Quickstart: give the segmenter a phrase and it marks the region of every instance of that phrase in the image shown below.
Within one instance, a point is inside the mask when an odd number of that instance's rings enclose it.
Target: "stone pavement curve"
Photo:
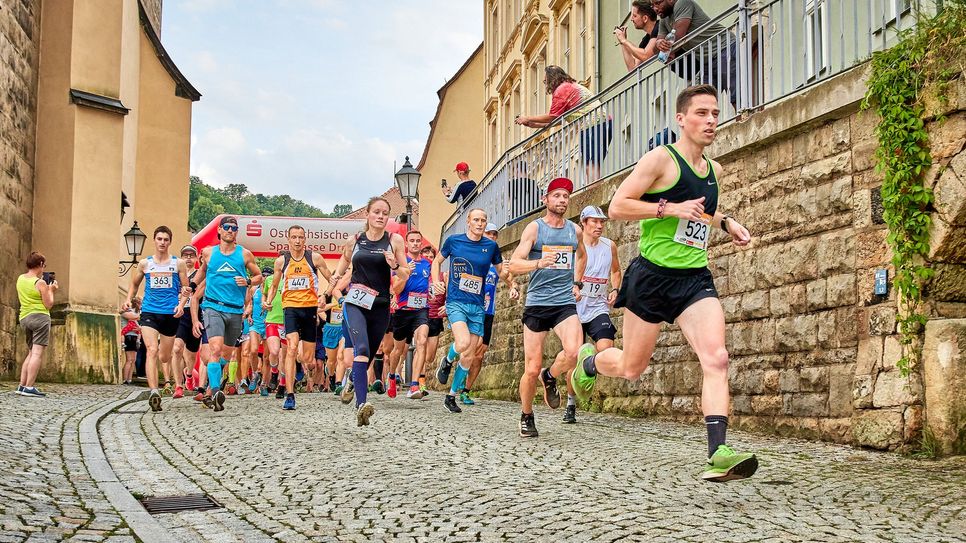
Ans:
[[[718,485],[699,481],[705,438],[702,427],[581,412],[577,426],[562,425],[559,412],[537,407],[538,440],[517,438],[518,405],[485,400],[455,416],[443,410],[439,393],[421,402],[376,396],[374,426],[357,429],[353,411],[328,394],[301,394],[297,411],[284,413],[275,398],[231,397],[223,414],[201,408],[191,400],[165,401],[163,413],[151,414],[145,402],[129,403],[100,422],[100,442],[116,475],[135,496],[163,496],[207,492],[224,508],[155,516],[173,541],[458,541],[837,542],[966,542],[966,458],[924,462],[836,445],[731,432],[728,439],[740,449],[758,452],[763,466],[752,480]],[[92,483],[77,449],[77,421],[100,406],[126,396],[131,389],[118,387],[52,387],[49,399],[33,401],[0,390],[0,498],[0,541],[134,541],[135,536]]]

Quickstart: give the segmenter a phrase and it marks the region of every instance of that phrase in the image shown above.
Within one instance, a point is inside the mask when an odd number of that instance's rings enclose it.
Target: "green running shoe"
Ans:
[[[463,405],[475,405],[475,401],[470,397],[469,393],[464,391],[459,394],[459,399]]]
[[[577,364],[571,375],[571,382],[577,397],[582,401],[588,401],[596,381],[596,376],[589,376],[585,373],[583,364],[585,360],[596,353],[595,346],[589,343],[583,344],[578,352]]]
[[[744,479],[752,476],[758,468],[758,461],[755,455],[751,453],[737,453],[726,445],[720,445],[707,462],[708,468],[702,473],[702,479],[712,482],[723,482]]]

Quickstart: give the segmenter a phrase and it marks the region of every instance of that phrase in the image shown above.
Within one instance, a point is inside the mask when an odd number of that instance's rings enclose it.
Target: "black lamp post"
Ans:
[[[143,251],[147,236],[139,229],[137,221],[134,221],[133,225],[130,230],[123,235],[128,253],[131,258],[129,261],[119,261],[119,276],[125,276],[138,262],[138,257]]]
[[[395,179],[400,192],[401,197],[406,200],[407,232],[412,229],[412,200],[416,198],[418,190],[418,183],[421,176],[420,172],[414,168],[410,162],[408,155],[404,164],[400,170],[396,172]]]

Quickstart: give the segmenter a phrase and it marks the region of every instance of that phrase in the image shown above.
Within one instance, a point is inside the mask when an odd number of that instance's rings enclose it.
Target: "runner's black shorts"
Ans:
[[[707,268],[675,269],[659,266],[638,255],[631,263],[625,273],[623,281],[615,303],[615,307],[625,307],[634,314],[649,323],[673,322],[691,305],[705,298],[718,298],[711,272]]]
[[[550,306],[528,306],[524,308],[522,319],[523,324],[530,330],[534,332],[545,332],[551,330],[557,325],[571,316],[577,316],[576,304],[566,304],[568,305]]]
[[[588,336],[595,342],[603,339],[616,340],[616,330],[608,313],[602,313],[586,323],[582,323],[583,332],[585,336]]]
[[[443,318],[439,317],[435,318],[429,318],[428,321],[429,326],[428,337],[436,337],[440,336],[444,329],[444,323]]]
[[[396,311],[391,321],[393,336],[393,340],[398,341],[405,340],[407,343],[412,341],[415,331],[421,326],[428,325],[429,321],[427,308],[415,310],[405,310],[401,309]]]
[[[301,341],[309,343],[315,343],[317,339],[317,306],[309,307],[289,307],[283,309],[284,315],[284,324],[286,335],[297,332]]]
[[[136,352],[139,347],[139,336],[135,334],[127,334],[123,336],[124,340],[124,352]]]
[[[482,337],[482,344],[488,346],[489,346],[492,335],[494,320],[495,316],[490,314],[486,314],[484,318],[484,333]]]
[[[198,351],[201,343],[201,337],[195,337],[192,331],[192,320],[188,310],[185,310],[185,314],[180,318],[177,332],[175,337],[182,340],[185,345],[185,349],[190,352],[194,353]]]
[[[143,328],[145,327],[157,330],[160,335],[167,337],[173,337],[177,332],[179,324],[179,318],[174,317],[173,314],[149,313],[142,312],[139,321],[139,325]]]

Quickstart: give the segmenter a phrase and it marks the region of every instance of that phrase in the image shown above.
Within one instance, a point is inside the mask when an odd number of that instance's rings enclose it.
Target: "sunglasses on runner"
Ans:
[[[225,224],[226,225],[222,225],[222,228],[227,231],[230,231],[235,232],[239,230],[239,228],[237,225]]]

